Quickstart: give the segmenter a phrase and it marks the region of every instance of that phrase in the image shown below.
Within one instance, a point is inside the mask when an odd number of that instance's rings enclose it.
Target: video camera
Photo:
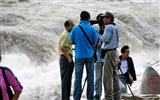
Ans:
[[[103,35],[103,31],[104,27],[103,19],[102,15],[104,14],[101,13],[97,15],[96,20],[90,20],[90,25],[98,24],[100,28],[99,32],[102,36]]]
[[[100,15],[104,15],[101,13],[97,15],[96,20],[90,20],[90,25],[98,24],[100,27],[103,26],[103,17]]]

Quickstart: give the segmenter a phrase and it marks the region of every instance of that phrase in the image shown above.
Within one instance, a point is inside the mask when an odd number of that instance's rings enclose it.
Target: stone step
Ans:
[[[135,94],[134,97],[135,95],[135,100],[160,100],[160,94]],[[122,100],[134,100],[133,96],[130,94],[122,94]]]

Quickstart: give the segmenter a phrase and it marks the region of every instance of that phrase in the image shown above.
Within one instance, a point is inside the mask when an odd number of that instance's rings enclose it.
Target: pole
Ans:
[[[98,44],[98,41],[94,49],[94,51],[90,65],[89,69],[87,73],[88,73],[86,76],[82,89],[80,96],[80,98],[81,98],[85,85],[88,78],[88,75],[90,71],[94,57],[94,53],[96,52]],[[99,42],[99,39],[98,40]]]
[[[124,79],[125,79],[125,83],[126,82],[129,89],[131,93],[134,100],[136,100],[134,95],[128,83],[126,78],[121,69],[122,68],[119,68],[121,72]]]

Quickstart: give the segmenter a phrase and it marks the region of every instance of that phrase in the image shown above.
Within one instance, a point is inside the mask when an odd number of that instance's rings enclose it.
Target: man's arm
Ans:
[[[130,59],[130,67],[131,71],[130,72],[132,76],[134,81],[136,81],[137,80],[136,75],[136,74],[133,61],[131,57],[129,57]]]
[[[12,99],[13,100],[18,100],[19,96],[20,96],[21,92],[17,91],[16,90]]]
[[[60,48],[64,54],[65,58],[66,57],[71,64],[72,60],[68,54],[66,50],[66,47],[65,46],[61,46]]]
[[[101,41],[106,43],[109,42],[110,39],[112,35],[112,29],[111,28],[106,26],[105,31],[104,29],[104,34],[103,35],[99,35],[99,38]]]
[[[129,78],[129,80],[132,84],[134,80],[133,79],[132,74],[131,76],[130,72],[128,72]]]
[[[97,42],[94,42],[94,45],[97,46],[98,46]]]

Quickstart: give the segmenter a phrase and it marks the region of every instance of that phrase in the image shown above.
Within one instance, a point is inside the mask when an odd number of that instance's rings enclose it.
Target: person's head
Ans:
[[[83,20],[87,20],[89,23],[90,19],[90,15],[89,12],[85,11],[82,11],[80,15],[80,19]]]
[[[106,25],[110,23],[113,23],[114,21],[114,15],[110,12],[107,11],[103,16],[102,14],[104,24]]]
[[[126,45],[122,47],[121,50],[122,57],[125,59],[129,57],[130,50],[129,52],[129,46]]]
[[[65,21],[64,25],[66,30],[69,32],[71,31],[74,26],[74,25],[73,21],[69,20]]]
[[[103,13],[101,13],[97,15],[96,19],[99,23],[97,24],[101,27],[104,26],[103,20],[103,16],[102,18]]]

